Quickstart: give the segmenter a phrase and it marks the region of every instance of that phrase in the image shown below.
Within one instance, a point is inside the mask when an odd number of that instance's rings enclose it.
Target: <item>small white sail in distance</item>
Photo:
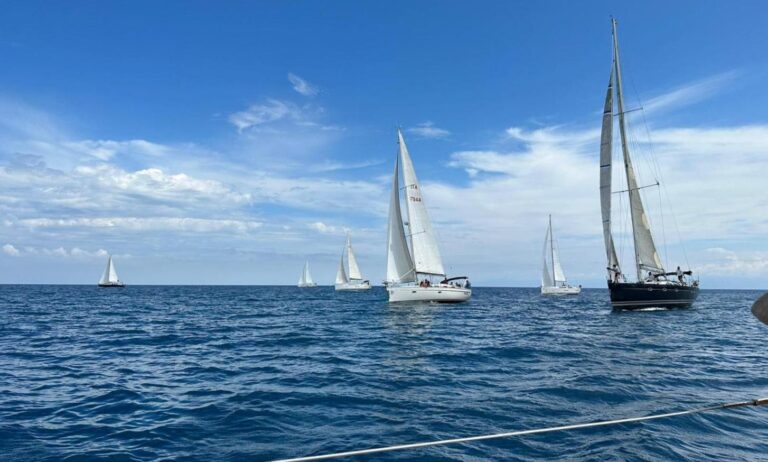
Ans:
[[[551,286],[558,286],[563,285],[567,282],[560,262],[558,249],[555,243],[554,234],[550,215],[549,223],[545,237],[543,255],[543,262],[542,285],[546,287]]]
[[[349,280],[345,271],[344,267],[344,263],[343,252],[342,254],[339,266],[336,277],[335,283],[338,284],[344,284],[349,282]]]
[[[346,249],[347,253],[349,272],[348,276],[349,280],[362,280],[363,278],[357,262],[356,257],[353,250],[351,242],[351,237],[347,235]]]
[[[98,283],[103,285],[110,284],[119,284],[120,282],[119,278],[116,272],[115,266],[111,255],[109,255],[107,265]]]
[[[298,284],[300,287],[305,286],[311,286],[315,285],[313,280],[309,269],[309,265],[308,261],[306,261],[300,278]]]

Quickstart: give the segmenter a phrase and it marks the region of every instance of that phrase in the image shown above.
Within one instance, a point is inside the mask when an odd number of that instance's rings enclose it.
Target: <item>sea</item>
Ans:
[[[612,311],[606,290],[587,290],[575,297],[542,297],[535,288],[475,288],[471,301],[460,305],[388,304],[383,287],[363,293],[336,293],[332,287],[305,288],[259,286],[129,286],[123,289],[100,289],[92,286],[0,285],[0,461],[259,461],[668,412],[768,396],[768,329],[751,316],[750,306],[761,292],[703,290],[694,308],[681,310]],[[689,461],[768,461],[768,408],[751,407],[637,423],[355,457],[347,460],[490,461],[565,460]]]

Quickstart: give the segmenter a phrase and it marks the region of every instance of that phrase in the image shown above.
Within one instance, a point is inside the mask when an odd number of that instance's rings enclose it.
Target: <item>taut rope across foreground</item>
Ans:
[[[486,435],[450,439],[435,441],[406,444],[392,446],[349,451],[336,453],[277,460],[273,462],[300,462],[322,460],[402,450],[422,448],[426,447],[488,440],[571,430],[638,422],[720,410],[756,406],[768,405],[768,398],[764,398],[747,401],[728,403],[707,407],[653,415],[567,425],[554,427],[517,431]]]

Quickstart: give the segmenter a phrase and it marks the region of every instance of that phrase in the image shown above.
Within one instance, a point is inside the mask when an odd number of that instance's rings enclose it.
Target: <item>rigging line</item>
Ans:
[[[643,107],[641,105],[640,107],[632,109],[626,110],[623,112],[618,112],[614,114],[614,117],[618,117],[619,115],[626,114],[638,111],[642,111],[643,109]]]
[[[644,126],[649,142],[649,151],[651,151],[651,155],[650,157],[657,172],[656,173],[657,178],[661,179],[662,184],[659,191],[660,201],[662,196],[667,199],[668,209],[672,217],[676,235],[682,249],[687,268],[691,269],[686,247],[684,239],[682,237],[677,220],[667,188],[664,180],[663,173],[657,158],[653,153],[653,140],[648,125],[644,110],[642,110],[641,114]],[[662,232],[665,234],[664,216],[662,212]],[[666,237],[664,237],[665,241],[665,254],[667,254],[667,246]],[[638,99],[642,105],[638,94]]]
[[[667,413],[600,421],[573,424],[536,429],[525,430],[441,440],[406,444],[358,450],[354,450],[335,453],[277,460],[272,462],[304,462],[337,458],[402,450],[417,449],[427,447],[505,438],[554,432],[574,430],[622,424],[632,423],[714,411],[754,406],[768,405],[768,398],[728,403]]]
[[[669,269],[669,263],[670,263],[668,251],[668,244],[666,236],[666,231],[665,227],[664,214],[662,197],[661,188],[657,190],[658,193],[660,216],[662,227],[662,236],[664,247],[664,251],[665,267]]]
[[[615,191],[611,193],[613,194],[618,194],[628,192],[631,190],[639,190],[652,187],[659,186],[661,185],[658,181],[656,183],[639,187],[635,188],[630,188],[618,191]]]

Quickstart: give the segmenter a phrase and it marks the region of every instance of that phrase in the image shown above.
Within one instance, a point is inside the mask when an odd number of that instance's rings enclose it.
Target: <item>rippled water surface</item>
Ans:
[[[128,287],[121,290],[79,286],[0,286],[0,459],[5,460],[260,460],[645,414],[768,395],[768,328],[752,318],[748,308],[760,293],[745,291],[703,291],[694,309],[674,311],[612,312],[604,290],[588,290],[577,298],[542,298],[535,290],[476,288],[471,302],[459,305],[389,306],[380,287],[363,294],[333,292],[332,288],[301,289],[286,287]],[[766,460],[768,456],[768,409],[751,408],[628,425],[380,455],[349,460],[657,460]]]

